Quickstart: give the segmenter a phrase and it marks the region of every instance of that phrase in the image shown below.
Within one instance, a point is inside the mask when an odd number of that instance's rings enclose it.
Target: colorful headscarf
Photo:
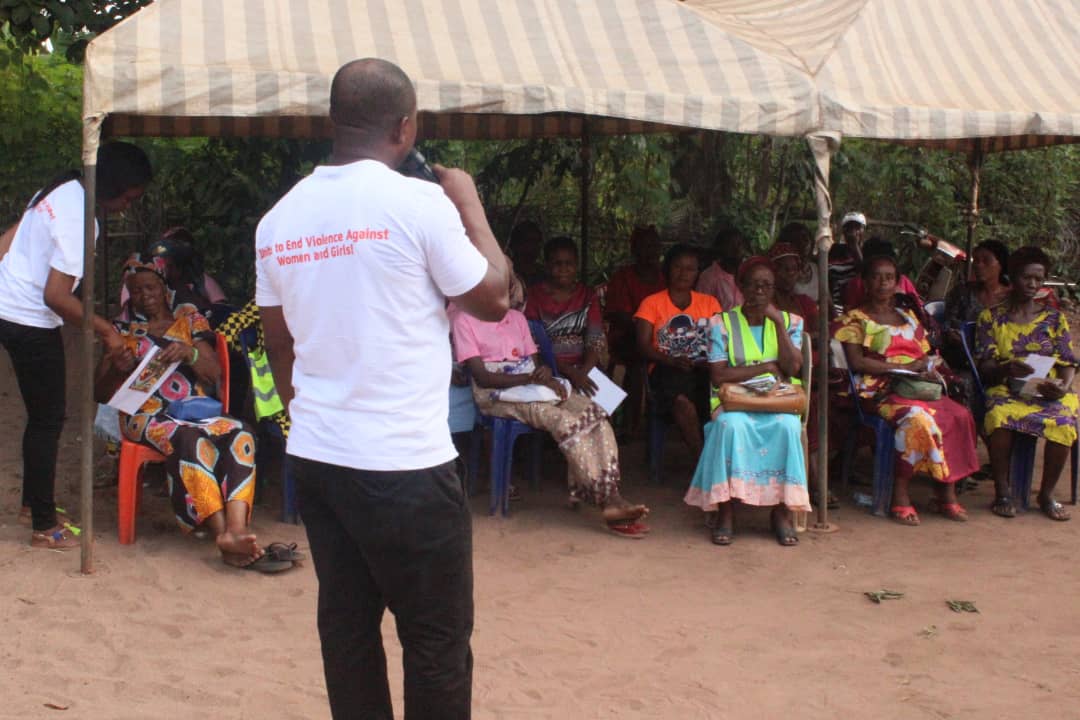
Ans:
[[[753,270],[758,267],[766,267],[772,271],[773,269],[772,262],[768,257],[757,255],[748,258],[740,264],[736,274],[736,282],[741,286],[746,276]]]
[[[125,283],[132,276],[136,273],[148,271],[157,274],[162,281],[165,282],[166,270],[166,262],[164,258],[159,256],[145,256],[137,252],[131,255],[124,263],[122,269]]]

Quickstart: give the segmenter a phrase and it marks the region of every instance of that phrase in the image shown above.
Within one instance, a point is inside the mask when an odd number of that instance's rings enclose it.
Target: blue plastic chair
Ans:
[[[895,443],[893,429],[884,418],[877,415],[864,412],[858,396],[854,375],[850,369],[845,366],[855,413],[855,424],[846,439],[842,465],[842,483],[847,488],[856,447],[859,427],[869,427],[875,435],[874,448],[873,494],[871,511],[875,516],[884,517],[887,513],[892,494],[894,478]]]
[[[1013,501],[1023,510],[1029,509],[1038,437],[1014,431],[1010,457],[1009,477],[1012,485]],[[961,337],[964,353],[974,379],[977,396],[973,403],[972,411],[978,425],[982,426],[986,412],[985,389],[981,381],[973,354],[975,322],[965,322],[962,327]],[[1078,484],[1080,484],[1080,443],[1074,443],[1070,451],[1071,481],[1071,504],[1076,505],[1078,501]]]
[[[544,433],[530,426],[512,419],[492,417],[478,413],[478,421],[471,441],[470,454],[470,494],[473,490],[472,484],[479,473],[480,449],[482,445],[480,434],[485,428],[492,430],[492,443],[490,465],[490,493],[489,514],[494,515],[499,511],[505,518],[509,513],[510,481],[514,446],[519,436],[532,434],[532,456],[530,466],[530,487],[539,488]],[[528,323],[542,360],[557,376],[557,369],[553,348],[542,322],[534,320]]]

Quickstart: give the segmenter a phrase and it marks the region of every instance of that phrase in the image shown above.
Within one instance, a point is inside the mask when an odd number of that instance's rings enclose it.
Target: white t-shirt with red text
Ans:
[[[439,185],[400,175],[379,161],[365,160],[339,166],[321,166],[299,183],[262,218],[256,233],[256,301],[259,306],[281,306],[294,343],[292,422],[287,451],[299,457],[351,468],[380,471],[424,469],[448,462],[456,456],[447,424],[451,358],[444,298],[464,294],[481,282],[489,264],[466,237],[458,212]]]
[[[0,262],[0,318],[22,325],[48,329],[62,326],[63,320],[44,303],[44,290],[51,268],[74,277],[76,284],[83,274],[84,236],[84,209],[85,197],[82,185],[77,179],[58,186],[35,206],[27,209],[21,219],[9,249]],[[98,232],[95,220],[95,237]]]

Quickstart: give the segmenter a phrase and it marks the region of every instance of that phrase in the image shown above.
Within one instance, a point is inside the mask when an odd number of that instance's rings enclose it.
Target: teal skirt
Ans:
[[[716,510],[718,504],[736,499],[748,505],[761,506],[785,505],[792,510],[811,511],[807,484],[806,463],[802,440],[802,425],[798,415],[786,413],[723,412],[706,425],[704,447],[685,499],[687,504],[709,511]]]

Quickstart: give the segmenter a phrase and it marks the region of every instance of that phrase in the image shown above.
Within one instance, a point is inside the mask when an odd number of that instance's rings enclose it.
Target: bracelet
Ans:
[[[199,355],[198,347],[192,346],[193,354],[191,360],[186,363],[190,366],[192,366],[197,362]]]

